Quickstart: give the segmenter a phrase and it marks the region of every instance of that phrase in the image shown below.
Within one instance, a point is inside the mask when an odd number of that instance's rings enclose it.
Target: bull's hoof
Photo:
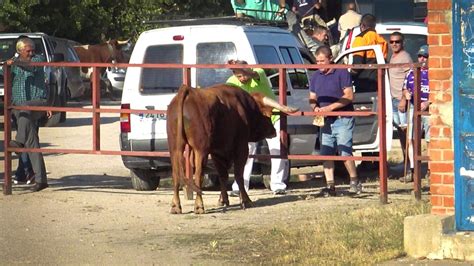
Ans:
[[[175,206],[171,208],[170,211],[171,214],[182,214],[182,210],[181,207],[177,207]]]
[[[194,213],[197,214],[205,214],[205,210],[203,206],[198,206],[200,207],[195,207]]]
[[[253,202],[249,200],[250,201],[242,201],[241,204],[241,208],[244,209],[254,207],[254,206]]]
[[[226,207],[230,206],[229,200],[227,199],[228,200],[224,200],[221,198],[223,197],[219,198],[218,202],[218,206],[221,207],[226,206]]]
[[[227,207],[231,205],[230,204],[228,200],[227,202],[221,201],[219,199],[218,204],[219,207],[225,207],[223,206]]]

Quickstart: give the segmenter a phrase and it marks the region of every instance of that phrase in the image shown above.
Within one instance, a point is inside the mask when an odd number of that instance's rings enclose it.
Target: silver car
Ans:
[[[126,69],[124,68],[112,67],[108,67],[104,75],[105,77],[108,81],[106,81],[111,88],[113,93],[114,92],[120,92],[123,90],[124,80],[125,79]]]

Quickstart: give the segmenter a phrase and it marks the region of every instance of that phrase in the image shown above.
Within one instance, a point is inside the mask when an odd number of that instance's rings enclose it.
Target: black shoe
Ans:
[[[273,192],[275,196],[276,195],[284,195],[288,192],[284,189],[278,189]]]
[[[30,190],[33,192],[38,192],[50,186],[46,183],[36,183]]]
[[[13,177],[12,182],[13,180],[13,184],[18,185],[26,184],[27,180],[23,179],[25,178],[21,179],[16,177]]]
[[[28,172],[26,179],[26,184],[34,184],[35,182],[35,176],[34,172],[30,171],[32,172]]]
[[[336,192],[335,186],[329,186],[321,190],[323,196],[326,197],[335,197],[337,195]]]
[[[10,147],[15,148],[24,148],[24,145],[23,144],[19,142],[14,140],[10,140],[9,145]],[[21,154],[21,152],[15,152],[19,157]]]
[[[399,178],[399,181],[402,182],[406,183],[411,182],[413,182],[413,174],[410,170],[410,172],[408,172],[406,176]]]
[[[429,180],[430,178],[430,170],[428,169],[424,177],[425,179]]]
[[[358,195],[361,194],[362,190],[362,183],[361,185],[360,181],[351,181],[350,184],[349,193]]]

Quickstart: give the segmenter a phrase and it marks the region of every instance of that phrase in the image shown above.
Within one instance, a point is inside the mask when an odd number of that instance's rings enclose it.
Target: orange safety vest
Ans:
[[[363,46],[374,45],[380,45],[385,59],[387,57],[388,45],[384,38],[376,33],[374,29],[369,29],[357,35],[352,46],[354,48]],[[363,57],[367,61],[359,63],[375,63],[375,54],[373,50],[369,50],[367,51],[362,51],[354,53],[354,56],[359,56]]]

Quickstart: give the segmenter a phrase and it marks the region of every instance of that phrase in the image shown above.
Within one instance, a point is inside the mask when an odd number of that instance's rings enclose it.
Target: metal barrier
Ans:
[[[191,68],[244,68],[253,67],[279,69],[279,102],[286,105],[286,91],[287,77],[285,73],[287,69],[310,69],[329,68],[346,69],[350,68],[361,69],[377,69],[378,81],[377,105],[378,111],[324,112],[309,112],[301,111],[290,115],[293,116],[312,116],[316,115],[333,116],[347,115],[352,116],[368,116],[377,115],[379,128],[379,156],[332,156],[310,155],[288,155],[287,117],[283,114],[280,119],[281,127],[281,156],[261,155],[256,155],[252,157],[265,158],[273,158],[277,157],[290,159],[315,160],[319,161],[323,160],[344,161],[348,160],[357,161],[376,161],[384,163],[379,163],[380,197],[380,203],[388,203],[387,190],[387,167],[386,134],[387,130],[386,125],[384,70],[393,67],[416,67],[415,75],[414,114],[414,193],[417,200],[421,199],[421,160],[428,161],[428,156],[421,156],[421,143],[420,132],[421,126],[420,116],[429,113],[420,111],[420,97],[419,93],[420,81],[420,63],[411,64],[357,65],[313,65],[297,64],[293,65],[271,64],[245,65],[247,66],[217,64],[211,65],[156,64],[132,64],[86,63],[29,63],[33,66],[92,67],[92,108],[68,107],[11,106],[10,66],[4,65],[4,118],[11,118],[11,109],[17,110],[83,112],[92,113],[92,127],[93,133],[91,150],[83,149],[51,149],[43,148],[35,149],[9,147],[11,136],[11,124],[10,119],[4,119],[4,164],[5,168],[3,190],[4,195],[12,195],[11,164],[11,152],[37,152],[79,154],[112,155],[147,156],[158,157],[169,157],[169,152],[144,152],[101,150],[100,143],[100,113],[166,114],[166,110],[139,110],[133,109],[123,110],[100,108],[100,81],[98,69],[112,66],[123,68],[133,67],[150,68],[183,68],[183,84],[190,85],[190,78]],[[191,175],[190,163],[187,163],[186,168],[187,177]]]

